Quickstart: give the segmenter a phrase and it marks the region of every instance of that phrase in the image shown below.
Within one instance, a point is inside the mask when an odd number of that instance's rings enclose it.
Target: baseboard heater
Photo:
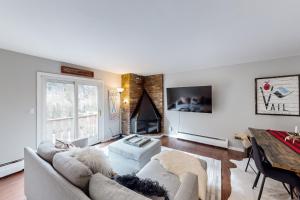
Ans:
[[[197,142],[210,145],[216,146],[224,148],[228,148],[228,139],[223,139],[211,137],[199,135],[194,134],[190,133],[182,132],[178,132],[177,137],[177,138],[185,140],[194,141],[192,142]]]
[[[24,161],[25,160],[21,159],[19,160],[18,160],[7,163],[0,165],[0,178],[7,176],[12,174],[23,170],[24,168]]]

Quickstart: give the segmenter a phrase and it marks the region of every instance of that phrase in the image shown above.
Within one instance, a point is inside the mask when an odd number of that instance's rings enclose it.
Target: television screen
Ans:
[[[182,111],[191,112],[195,112],[212,113],[212,87],[210,86],[198,86],[194,87],[185,87],[171,88],[167,88],[167,102],[168,110]]]

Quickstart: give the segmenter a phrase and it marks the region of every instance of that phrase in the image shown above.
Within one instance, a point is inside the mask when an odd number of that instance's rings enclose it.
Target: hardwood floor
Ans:
[[[24,192],[24,173],[22,172],[20,172],[13,175],[3,178],[0,179],[0,200],[23,200],[25,199]]]
[[[180,140],[174,138],[166,137],[162,137],[161,140],[162,145],[168,147],[200,155],[216,159],[221,160],[222,166],[222,200],[226,200],[230,195],[231,191],[230,178],[230,168],[235,168],[235,165],[229,161],[230,159],[239,160],[244,159],[244,153],[234,151],[197,143]],[[0,179],[0,200],[25,200],[24,191],[24,176],[23,172],[22,172]],[[104,143],[99,146],[105,146],[112,142],[107,142],[109,143]]]

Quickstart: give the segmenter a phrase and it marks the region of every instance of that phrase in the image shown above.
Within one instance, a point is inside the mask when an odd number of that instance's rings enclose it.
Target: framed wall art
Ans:
[[[119,119],[120,109],[119,110],[120,100],[120,95],[116,89],[109,89],[108,92],[109,109],[109,115],[111,120],[115,120]]]
[[[300,109],[299,111],[300,103],[300,97],[299,93],[300,81],[299,82],[300,76],[298,75],[292,75],[288,76],[269,77],[259,78],[255,78],[255,86],[256,108],[256,114],[267,115],[272,115],[293,116],[300,116]]]

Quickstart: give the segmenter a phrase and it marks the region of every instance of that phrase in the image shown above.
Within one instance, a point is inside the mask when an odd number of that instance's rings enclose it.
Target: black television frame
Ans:
[[[207,85],[203,86],[196,86],[178,87],[174,87],[166,88],[167,102],[167,110],[170,111],[186,112],[197,113],[210,113],[210,115],[213,111],[213,107],[212,96],[213,96],[212,91],[212,85]],[[205,88],[209,88],[210,90],[209,92],[210,96],[206,96],[207,99],[205,100],[209,100],[209,104],[201,104],[204,105],[208,105],[210,109],[208,110],[210,111],[194,111],[186,109],[178,109],[178,110],[170,108],[169,100],[170,98],[170,91],[173,89],[182,89],[197,88],[201,88],[201,87]],[[205,96],[204,95],[199,95],[194,95],[195,98],[197,96]],[[191,94],[190,98],[194,97],[193,96]]]

